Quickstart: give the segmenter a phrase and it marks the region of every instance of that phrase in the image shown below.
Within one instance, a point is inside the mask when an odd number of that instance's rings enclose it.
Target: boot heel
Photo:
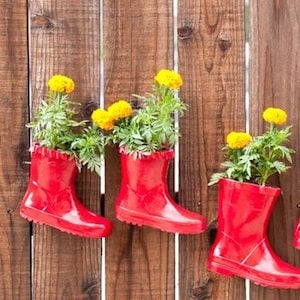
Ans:
[[[217,264],[211,262],[211,263],[208,264],[208,270],[212,272],[217,273],[217,274],[229,277],[232,277],[234,274],[231,272],[223,268],[219,265],[215,265]]]
[[[140,219],[135,217],[131,215],[127,215],[122,213],[119,208],[115,210],[115,215],[118,220],[122,222],[124,222],[131,225],[143,226],[144,224]]]

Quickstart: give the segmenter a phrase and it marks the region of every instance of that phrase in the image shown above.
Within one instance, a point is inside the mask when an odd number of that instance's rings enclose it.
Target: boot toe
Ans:
[[[186,233],[195,234],[204,232],[206,229],[206,219],[201,215],[194,213],[187,216],[185,216],[184,221],[183,219],[180,225],[179,223],[179,229],[180,227],[182,228],[181,232],[184,233]]]
[[[99,215],[97,215],[91,212],[87,213],[89,214],[80,215],[78,219],[71,222],[72,223],[80,230],[82,227],[82,231],[85,235],[86,236],[94,238],[100,238],[109,236],[111,234],[113,225],[111,221]]]
[[[295,248],[300,250],[300,237],[295,237],[294,240],[293,244],[294,242],[294,246]]]
[[[298,221],[298,223],[295,229],[294,233],[294,237],[293,241],[294,247],[300,250],[300,221]]]
[[[90,237],[97,238],[104,238],[109,236],[112,232],[113,225],[112,222],[107,219],[103,218],[102,218],[100,223],[96,224],[90,228],[88,230],[88,234]]]
[[[170,223],[173,227],[173,232],[184,234],[195,234],[202,233],[206,228],[206,222],[205,218],[201,215],[194,212],[189,211],[177,205],[175,205],[171,208],[166,210],[164,215],[163,213],[163,215],[166,222]]]

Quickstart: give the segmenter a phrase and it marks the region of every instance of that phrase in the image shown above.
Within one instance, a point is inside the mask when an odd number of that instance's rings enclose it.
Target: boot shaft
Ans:
[[[30,179],[30,184],[37,185],[48,191],[53,191],[58,192],[65,189],[69,187],[73,187],[75,178],[77,174],[77,169],[76,164],[74,159],[70,159],[70,156],[66,154],[59,151],[49,149],[44,147],[34,145],[31,158]]]
[[[143,156],[140,158],[134,158],[130,155],[128,155],[120,150],[121,156],[122,182],[120,187],[125,188],[129,185],[133,190],[146,192],[162,184],[166,184],[166,180],[169,166],[170,159],[173,158],[174,154],[173,150],[158,152],[152,154],[148,156]]]
[[[239,241],[243,238],[247,239],[247,237],[251,236],[259,239],[265,236],[271,213],[274,206],[280,193],[280,189],[278,188],[269,187],[248,183],[239,182],[228,179],[223,179],[219,181],[218,218],[218,231],[223,232],[234,239]]]

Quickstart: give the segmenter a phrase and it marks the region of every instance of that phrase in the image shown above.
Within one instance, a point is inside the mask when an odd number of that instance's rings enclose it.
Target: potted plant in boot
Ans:
[[[31,147],[31,158],[30,177],[28,187],[20,207],[21,216],[36,223],[48,225],[65,232],[85,237],[98,238],[109,236],[112,229],[112,223],[108,220],[91,212],[81,204],[76,195],[74,183],[78,171],[84,164],[92,171],[99,173],[105,141],[97,127],[88,125],[87,121],[77,121],[73,118],[76,117],[75,104],[70,101],[69,95],[73,90],[75,85],[72,79],[61,75],[55,75],[48,81],[49,89],[47,97],[42,103],[33,121],[26,126],[33,130],[33,139],[38,142]]]
[[[249,279],[255,283],[266,287],[300,289],[300,268],[290,265],[277,256],[268,241],[267,230],[271,213],[277,199],[280,194],[280,188],[267,185],[269,179],[273,174],[285,172],[289,167],[286,162],[291,163],[291,155],[294,151],[285,145],[290,135],[290,127],[280,128],[279,126],[286,122],[287,115],[282,109],[270,107],[263,112],[263,119],[269,123],[269,130],[260,136],[252,137],[247,133],[241,132],[232,132],[228,134],[226,147],[224,148],[227,159],[222,165],[225,170],[221,173],[214,174],[211,179],[210,185],[218,182],[219,193],[218,200],[218,227],[217,236],[210,251],[208,261],[208,269],[213,272],[229,276],[235,275]]]
[[[174,202],[169,193],[166,181],[169,163],[174,156],[173,148],[179,135],[178,131],[174,124],[174,114],[177,113],[181,115],[186,108],[185,104],[176,95],[182,83],[181,76],[174,71],[162,69],[155,77],[154,94],[148,94],[144,97],[133,95],[139,100],[139,109],[133,110],[130,104],[124,100],[120,100],[109,106],[107,110],[99,109],[93,112],[92,117],[93,121],[103,129],[108,131],[108,141],[118,145],[121,158],[122,178],[120,191],[116,200],[115,209],[116,217],[121,221],[133,224],[149,226],[163,231],[186,234],[195,234],[203,232],[206,226],[204,217],[183,208]]]

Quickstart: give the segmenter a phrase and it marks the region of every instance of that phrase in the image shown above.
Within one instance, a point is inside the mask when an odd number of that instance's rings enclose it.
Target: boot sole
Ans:
[[[244,271],[240,268],[241,266],[236,265],[236,267],[228,266],[214,261],[210,261],[208,264],[208,270],[217,274],[227,276],[229,277],[236,276],[246,279],[248,279],[254,283],[254,284],[259,285],[265,287],[277,289],[279,288],[282,289],[300,289],[300,283],[295,284],[289,283],[290,284],[280,282],[268,281],[246,271]]]
[[[57,226],[56,223],[59,222],[61,226],[69,226],[69,223],[65,221],[59,220],[46,213],[42,213],[42,215],[38,210],[30,209],[26,208],[26,213],[21,210],[20,211],[20,215],[25,219],[31,222],[33,222],[40,225],[46,225],[56,229],[62,232],[63,232],[77,236],[88,238],[104,238],[110,235],[111,231],[103,235],[93,235],[87,228],[88,233],[81,232],[67,228],[63,228],[63,229]],[[44,220],[43,222],[40,221],[38,217],[42,216]]]
[[[202,222],[202,224],[197,226],[190,224],[170,224],[169,221],[166,221],[161,218],[157,217],[152,217],[149,220],[149,215],[143,215],[134,213],[136,212],[119,207],[117,207],[115,211],[116,217],[119,220],[126,223],[134,225],[151,227],[163,231],[171,233],[188,234],[198,234],[204,232],[206,228],[205,222]]]

